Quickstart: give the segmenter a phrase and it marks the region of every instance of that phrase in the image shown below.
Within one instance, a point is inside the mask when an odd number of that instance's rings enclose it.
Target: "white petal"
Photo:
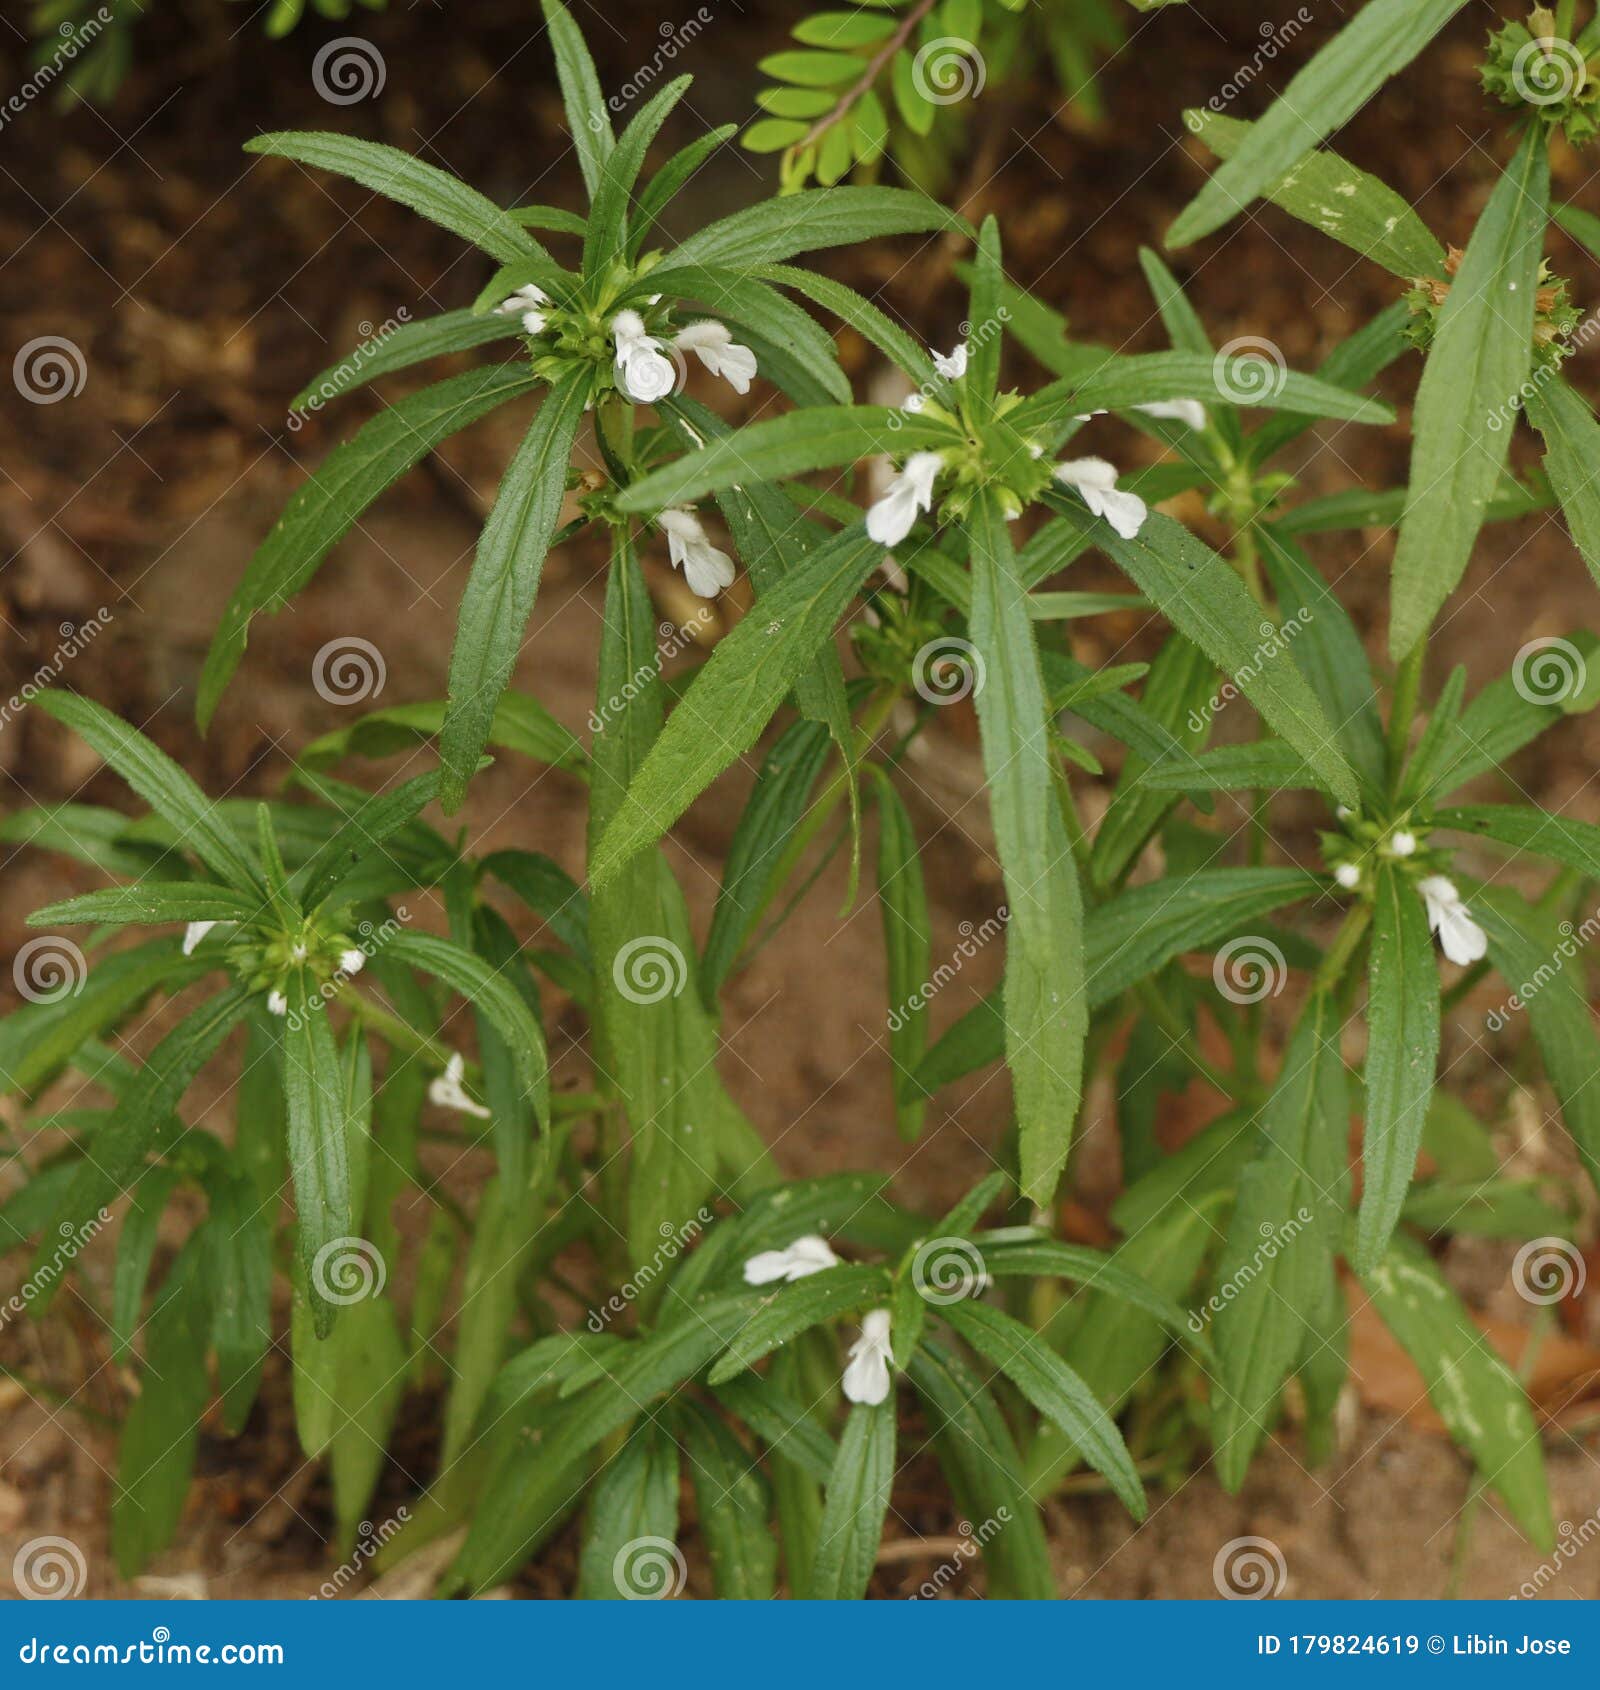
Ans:
[[[1116,470],[1108,461],[1098,457],[1087,457],[1058,463],[1053,472],[1056,479],[1066,485],[1080,489],[1092,488],[1107,491],[1114,489],[1116,481]]]
[[[907,482],[915,491],[918,509],[925,511],[931,507],[933,486],[943,463],[942,455],[936,452],[918,451],[907,460],[902,473]]]
[[[683,562],[685,579],[692,592],[703,598],[714,598],[734,581],[736,572],[732,558],[726,553],[707,543],[686,547]]]
[[[531,335],[538,335],[543,333],[546,325],[546,318],[542,311],[535,309],[531,309],[524,312],[521,319],[522,326],[525,332]]]
[[[1206,428],[1207,420],[1204,408],[1198,401],[1191,399],[1178,399],[1135,405],[1134,409],[1154,417],[1175,420],[1186,423],[1191,429],[1200,430]]]
[[[668,395],[676,385],[677,373],[673,364],[653,348],[641,347],[629,350],[622,366],[622,386],[627,395],[638,403],[652,403]]]
[[[638,313],[631,310],[625,310],[616,314],[611,323],[611,330],[616,350],[617,361],[620,365],[633,350],[654,348],[656,343],[646,332],[643,320]]]
[[[1464,905],[1457,903],[1444,910],[1438,925],[1438,931],[1441,947],[1449,960],[1461,966],[1469,966],[1483,959],[1487,949],[1487,938],[1485,932],[1472,918]]]
[[[206,935],[218,923],[213,920],[188,923],[182,945],[182,953],[186,956],[191,956]]]
[[[790,1277],[790,1262],[787,1250],[774,1250],[757,1253],[744,1263],[743,1276],[746,1283],[754,1286],[786,1280]]]
[[[838,1264],[838,1258],[825,1239],[817,1235],[805,1235],[783,1249],[758,1253],[747,1261],[744,1268],[744,1278],[749,1285],[768,1283],[781,1279],[791,1282]]]
[[[1347,890],[1356,888],[1360,881],[1360,871],[1356,864],[1350,863],[1339,864],[1335,872],[1335,877],[1338,884]]]
[[[934,351],[932,356],[935,367],[939,375],[948,380],[957,380],[963,376],[968,366],[968,347],[966,343],[961,343],[946,356]]]
[[[365,967],[366,955],[362,950],[355,948],[342,951],[339,962],[340,971],[348,975],[358,974]]]
[[[1100,492],[1086,488],[1082,495],[1090,509],[1107,520],[1122,538],[1131,539],[1138,534],[1148,514],[1146,504],[1138,495],[1118,490]]]
[[[889,1394],[890,1376],[888,1365],[879,1353],[875,1350],[864,1352],[849,1362],[842,1377],[842,1388],[847,1399],[854,1403],[873,1406],[883,1403]]]
[[[287,998],[280,990],[274,990],[268,994],[267,1006],[270,1013],[276,1016],[286,1016],[288,1008]]]
[[[866,521],[867,534],[876,544],[888,547],[896,546],[909,534],[916,518],[915,491],[898,476],[883,496],[868,509]]]
[[[680,349],[699,353],[707,349],[714,351],[728,346],[732,339],[731,333],[723,323],[706,320],[688,325],[675,336],[674,344]]]
[[[720,356],[718,369],[714,373],[720,374],[741,396],[748,392],[751,383],[758,372],[757,360],[753,350],[741,344],[735,343],[728,346]]]
[[[921,414],[926,402],[925,396],[917,391],[908,396],[902,401],[901,408],[903,412],[913,415]]]

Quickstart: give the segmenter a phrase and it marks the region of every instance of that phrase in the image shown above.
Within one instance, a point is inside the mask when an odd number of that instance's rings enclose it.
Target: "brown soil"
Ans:
[[[253,547],[307,467],[378,402],[365,392],[286,434],[287,399],[371,325],[468,303],[488,272],[450,237],[365,194],[283,164],[252,164],[238,145],[260,129],[335,126],[424,153],[506,203],[578,201],[544,42],[529,31],[527,0],[478,0],[469,26],[432,7],[358,20],[388,62],[378,101],[330,109],[310,86],[310,57],[333,30],[310,27],[270,50],[233,17],[192,33],[162,16],[145,27],[136,73],[112,109],[61,114],[41,102],[10,123],[0,189],[0,299],[8,355],[36,335],[65,335],[86,354],[88,385],[70,402],[33,407],[0,390],[0,653],[9,692],[49,662],[63,627],[109,608],[110,628],[73,662],[70,684],[121,709],[217,794],[273,791],[299,747],[347,719],[308,685],[314,652],[355,633],[384,653],[387,703],[442,697],[450,626],[480,519],[520,423],[504,414],[454,442],[383,501],[283,616],[262,623],[209,739],[191,726],[195,680],[219,612]],[[1072,1491],[1049,1505],[1064,1591],[1095,1596],[1211,1596],[1213,1557],[1230,1538],[1266,1536],[1284,1551],[1292,1596],[1425,1596],[1444,1592],[1471,1473],[1426,1419],[1414,1382],[1361,1356],[1337,1457],[1308,1472],[1290,1430],[1234,1500],[1203,1471],[1153,1496],[1153,1520],[1136,1534],[1110,1503]],[[1115,127],[1085,130],[1040,82],[980,106],[961,197],[1000,216],[1010,268],[1092,340],[1144,350],[1163,343],[1135,262],[1201,178],[1177,112],[1225,84],[1259,39],[1249,7],[1127,14],[1133,38],[1105,76]],[[834,862],[798,914],[727,994],[723,1074],[790,1174],[859,1166],[893,1170],[897,1198],[933,1210],[988,1169],[1007,1101],[995,1078],[951,1088],[912,1150],[895,1140],[888,1110],[879,921],[869,898],[842,916],[843,866]],[[120,1594],[103,1539],[123,1381],[83,1310],[72,1318],[0,1331],[0,1570],[16,1544],[45,1532],[68,1534],[89,1552],[92,1594]],[[182,1538],[139,1589],[220,1596],[309,1594],[328,1573],[326,1484],[295,1448],[281,1354],[246,1436],[207,1436]],[[1301,369],[1393,296],[1391,279],[1269,209],[1175,259],[1216,339],[1266,335]],[[1416,201],[1441,237],[1462,239],[1506,149],[1506,130],[1475,90],[1476,22],[1466,23],[1357,118],[1341,146]],[[1461,660],[1479,686],[1531,638],[1593,623],[1593,588],[1559,524],[1533,519],[1489,533],[1440,638],[1435,680]],[[950,711],[908,783],[928,858],[937,956],[1000,901],[968,721]],[[603,559],[582,545],[552,557],[518,680],[580,731],[590,706]],[[583,804],[570,783],[501,762],[476,784],[467,820],[474,848],[528,843],[580,870]],[[1460,1024],[1446,1036],[1453,1082],[1537,1172],[1566,1167],[1546,1098],[1521,1092],[1527,1061]],[[763,15],[719,19],[679,61],[701,78],[669,139],[749,113],[755,63],[797,9],[769,3]],[[52,724],[30,713],[0,730],[2,802],[124,801],[119,785]],[[943,346],[964,312],[949,249],[892,243],[834,268]],[[909,1594],[940,1558],[905,1541],[955,1530],[932,1463],[915,1456],[903,1476],[877,1590]],[[1327,427],[1307,439],[1302,477],[1309,492],[1404,481],[1404,431]],[[749,772],[736,770],[693,809],[671,847],[698,920],[706,919]],[[1517,766],[1529,797],[1592,818],[1600,723],[1568,722]],[[1463,1536],[1459,1590],[1507,1595],[1540,1561],[1489,1502]],[[1374,531],[1314,543],[1315,556],[1369,631],[1379,631],[1391,537]],[[0,953],[22,942],[28,910],[95,882],[84,870],[26,851],[6,858],[0,890]],[[1114,1121],[1103,1085],[1087,1106],[1075,1216],[1092,1226],[1117,1185]],[[1551,1437],[1556,1518],[1582,1521],[1600,1508],[1592,1439]],[[640,6],[623,23],[585,14],[609,86],[653,52],[657,18]],[[748,157],[729,149],[679,206],[683,226],[755,195],[761,177]],[[1079,655],[1091,663],[1148,654],[1154,630],[1130,617],[1076,625]],[[1452,1247],[1451,1270],[1480,1307],[1502,1293],[1510,1246]],[[402,1502],[426,1480],[432,1451],[399,1438],[382,1498]],[[981,953],[934,1010],[941,1026],[993,984],[998,957]],[[517,1594],[560,1594],[573,1550],[562,1542],[518,1583]],[[1577,1557],[1549,1586],[1552,1594],[1600,1594],[1600,1558]],[[1590,260],[1571,247],[1556,254],[1582,303],[1599,293]],[[655,559],[650,574],[664,615],[684,609],[678,581]],[[1589,167],[1561,153],[1557,193],[1581,198]],[[1307,854],[1316,816],[1286,816],[1285,847]],[[468,1188],[484,1171],[469,1160],[434,1172]],[[1320,22],[1289,49],[1295,63],[1322,37]],[[850,347],[858,376],[873,375],[864,347]],[[1101,584],[1089,563],[1072,585]]]

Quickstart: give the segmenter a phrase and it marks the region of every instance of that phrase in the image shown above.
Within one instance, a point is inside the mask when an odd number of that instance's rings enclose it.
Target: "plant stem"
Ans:
[[[871,89],[885,66],[906,42],[917,25],[932,9],[935,0],[917,0],[896,29],[866,63],[863,73],[845,92],[828,112],[814,122],[810,130],[789,151],[798,156],[816,143],[824,133],[845,116],[859,99]]]
[[[1338,984],[1364,937],[1372,916],[1370,904],[1362,903],[1351,909],[1313,980],[1313,990],[1328,990]]]
[[[1402,661],[1396,674],[1387,735],[1388,753],[1389,791],[1391,799],[1398,795],[1404,770],[1412,723],[1416,713],[1426,653],[1425,641],[1420,638]]]

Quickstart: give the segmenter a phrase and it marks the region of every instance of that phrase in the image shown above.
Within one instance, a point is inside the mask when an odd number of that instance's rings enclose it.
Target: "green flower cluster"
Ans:
[[[1544,7],[1535,7],[1525,23],[1511,22],[1489,36],[1486,60],[1480,69],[1484,89],[1506,106],[1526,108],[1547,126],[1562,128],[1568,140],[1575,145],[1587,144],[1600,130],[1600,87],[1579,45],[1557,33],[1556,16]]]
[[[1582,312],[1572,300],[1566,278],[1555,275],[1545,260],[1540,267],[1535,305],[1532,369],[1556,371],[1571,351],[1570,336],[1582,319]],[[1437,277],[1415,277],[1404,298],[1412,314],[1405,331],[1409,341],[1423,351],[1432,343],[1439,312],[1450,292],[1451,281]],[[1452,246],[1448,251],[1445,268],[1448,276],[1454,278],[1462,258],[1462,249]]]

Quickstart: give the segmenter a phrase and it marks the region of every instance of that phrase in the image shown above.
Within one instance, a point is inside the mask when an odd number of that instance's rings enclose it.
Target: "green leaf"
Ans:
[[[1343,1222],[1349,1106],[1346,1075],[1338,1049],[1339,1017],[1330,993],[1317,990],[1302,1011],[1260,1121],[1266,1147],[1244,1171],[1216,1277],[1214,1333],[1220,1368],[1212,1400],[1212,1436],[1219,1479],[1231,1493],[1241,1485],[1252,1453],[1269,1426],[1280,1390],[1303,1350],[1307,1329],[1327,1294]]]
[[[363,715],[353,724],[320,737],[299,754],[302,767],[323,769],[351,755],[381,759],[412,748],[439,734],[448,709],[445,700],[393,706]],[[574,734],[552,716],[546,707],[530,695],[507,691],[497,704],[488,739],[489,746],[510,750],[583,777],[588,756]]]
[[[1574,542],[1596,580],[1600,582],[1600,488],[1596,484],[1600,463],[1600,427],[1588,403],[1567,383],[1544,372],[1528,383],[1523,397],[1528,418],[1546,442],[1545,468],[1562,508]]]
[[[203,729],[208,726],[221,695],[244,653],[252,620],[259,613],[277,614],[312,578],[326,556],[384,489],[446,439],[512,398],[532,390],[539,381],[525,362],[468,371],[409,395],[368,421],[353,438],[334,449],[307,483],[297,490],[253,558],[226,608],[206,660],[200,683],[197,717]]]
[[[1185,757],[1172,766],[1160,764],[1143,769],[1137,776],[1139,784],[1161,791],[1183,792],[1195,789],[1240,790],[1255,788],[1271,791],[1320,786],[1320,780],[1294,748],[1278,740],[1264,739],[1258,741],[1221,747],[1192,757]]]
[[[309,973],[297,969],[283,1036],[283,1072],[288,1124],[288,1152],[296,1206],[299,1252],[318,1338],[325,1338],[332,1328],[335,1308],[343,1289],[338,1262],[351,1251],[360,1257],[360,1265],[372,1271],[359,1239],[354,1238],[356,1222],[352,1197],[346,1094],[339,1055],[326,1008]]]
[[[1252,125],[1246,139],[1177,218],[1166,236],[1169,248],[1187,244],[1219,228],[1292,170],[1325,138],[1355,114],[1384,82],[1415,58],[1461,8],[1465,0],[1370,0],[1294,77],[1264,117]]]
[[[750,1317],[709,1372],[708,1381],[713,1387],[733,1379],[771,1352],[820,1322],[887,1302],[891,1287],[891,1276],[884,1267],[841,1265],[818,1272],[762,1295]]]
[[[748,1451],[721,1420],[700,1403],[688,1403],[679,1422],[695,1497],[699,1529],[711,1567],[714,1596],[720,1600],[769,1600],[775,1593],[779,1546],[769,1527],[770,1502],[767,1484]]]
[[[179,1169],[156,1165],[146,1170],[132,1187],[118,1237],[112,1289],[112,1358],[120,1364],[126,1361],[139,1328],[144,1291],[159,1240],[159,1228],[168,1201],[180,1177]]]
[[[883,551],[855,524],[823,544],[760,599],[758,610],[747,616],[719,643],[670,717],[591,856],[590,875],[597,887],[613,877],[636,853],[656,841],[723,769],[748,750],[825,641]]]
[[[1539,1549],[1547,1552],[1556,1541],[1537,1426],[1524,1389],[1497,1354],[1427,1255],[1408,1240],[1396,1237],[1385,1260],[1360,1276],[1374,1308],[1421,1371],[1431,1401],[1455,1439],[1470,1452],[1484,1480],[1495,1489],[1519,1526]]]
[[[549,254],[501,208],[450,174],[397,149],[331,132],[301,131],[262,134],[244,144],[246,153],[283,157],[347,177],[460,236],[503,263],[536,258],[560,274]]]
[[[990,497],[975,508],[970,529],[973,602],[969,630],[986,678],[975,693],[990,807],[1007,899],[1005,994],[1006,1053],[1013,1080],[1020,1138],[1022,1190],[1035,1204],[1048,1204],[1067,1156],[1079,1103],[1083,1045],[1088,1016],[1084,993],[1082,902],[1074,859],[1055,784],[1057,776],[1050,740],[1050,718],[1023,587],[1004,522]]]
[[[1390,653],[1397,662],[1424,636],[1440,607],[1461,579],[1489,502],[1502,480],[1519,394],[1530,368],[1539,269],[1548,213],[1549,168],[1545,127],[1530,125],[1517,154],[1498,181],[1476,225],[1439,314],[1416,397],[1408,501],[1396,545],[1392,571]],[[1375,0],[1359,15],[1362,22],[1385,1]]]
[[[595,67],[582,36],[566,7],[557,0],[541,0],[555,58],[568,128],[589,195],[593,197],[599,189],[604,166],[615,144],[607,104],[601,90]]]
[[[28,917],[28,925],[34,927],[98,924],[117,925],[182,921],[251,921],[262,915],[264,897],[202,882],[149,882],[88,893],[40,908]]]
[[[1410,879],[1386,862],[1378,870],[1368,977],[1368,1045],[1365,1065],[1366,1115],[1362,1155],[1363,1185],[1353,1262],[1358,1272],[1372,1270],[1383,1258],[1413,1178],[1438,1059],[1440,1036],[1440,994],[1438,965],[1423,902]]]
[[[878,857],[878,894],[886,952],[888,1000],[893,1006],[888,1022],[892,1088],[898,1132],[903,1139],[914,1142],[922,1130],[925,1101],[911,1079],[927,1045],[927,992],[932,970],[928,903],[916,838],[909,813],[886,775],[878,781],[879,844]]]
[[[1405,280],[1444,275],[1445,251],[1409,202],[1379,179],[1354,166],[1329,149],[1309,150],[1286,173],[1257,175],[1254,190],[1303,221]],[[1259,126],[1201,108],[1184,112],[1185,127],[1221,159],[1230,160],[1252,144]],[[1179,244],[1175,225],[1171,244]]]
[[[648,1419],[639,1425],[604,1469],[590,1492],[579,1569],[577,1597],[589,1600],[671,1597],[680,1591],[685,1568],[677,1548],[679,1471],[678,1446],[663,1425]]]
[[[191,851],[217,875],[243,893],[261,892],[260,871],[231,831],[218,819],[217,808],[177,764],[142,734],[102,706],[80,695],[50,690],[39,695],[35,706],[74,731],[125,780],[132,790],[175,829],[182,847]]]
[[[1005,1374],[1030,1403],[1073,1441],[1090,1465],[1103,1475],[1135,1520],[1143,1520],[1149,1509],[1137,1471],[1117,1426],[1080,1377],[1069,1368],[1043,1338],[1021,1322],[987,1305],[970,1301],[947,1306],[941,1313],[955,1331],[982,1357]]]
[[[469,308],[450,312],[416,322],[407,322],[366,342],[312,379],[289,404],[290,413],[313,411],[378,378],[411,367],[427,359],[461,351],[522,333],[518,318],[506,315],[480,314]]]
[[[591,371],[584,366],[570,370],[550,392],[506,472],[479,541],[468,583],[462,598],[450,670],[449,704],[439,746],[444,775],[440,799],[447,813],[458,810],[489,734],[500,698],[510,681],[538,591],[545,558],[560,515],[571,453],[591,384]]]
[[[638,197],[630,218],[630,251],[636,253],[653,224],[667,205],[696,174],[713,153],[738,131],[737,124],[727,124],[709,132],[675,153],[654,175]]]
[[[224,1428],[232,1435],[242,1431],[258,1391],[264,1362],[272,1340],[273,1234],[271,1211],[261,1203],[250,1180],[240,1175],[220,1173],[208,1182],[210,1209],[203,1231],[211,1307],[211,1338],[215,1349]]]
[[[393,934],[385,948],[387,956],[412,966],[448,985],[488,1019],[512,1052],[523,1095],[529,1099],[542,1129],[548,1130],[550,1122],[548,1058],[543,1034],[538,1022],[514,986],[479,957],[448,940],[412,932]]]
[[[774,1377],[779,1370],[776,1366],[764,1375],[751,1375],[728,1381],[716,1388],[716,1396],[732,1414],[758,1436],[770,1452],[790,1460],[816,1480],[826,1482],[837,1454],[834,1442],[817,1423],[811,1412],[782,1389]]]
[[[896,1425],[893,1397],[880,1405],[853,1404],[840,1439],[837,1457],[826,1488],[824,1511],[806,1596],[814,1600],[851,1600],[865,1597],[887,1513],[894,1472]]]
[[[1517,852],[1531,851],[1576,869],[1587,877],[1600,877],[1600,826],[1552,814],[1533,806],[1489,805],[1444,809],[1433,815],[1432,826],[1438,829],[1467,832],[1506,846]]]
[[[665,261],[674,264],[720,264],[743,268],[787,259],[797,254],[896,234],[949,230],[971,235],[967,221],[926,196],[909,190],[883,187],[834,187],[766,200],[706,226],[674,249]]]
[[[651,141],[693,80],[684,75],[674,79],[656,93],[628,124],[623,134],[604,162],[599,182],[594,191],[584,239],[583,270],[586,277],[599,279],[622,255],[626,246],[629,200]]]
[[[1178,523],[1155,512],[1149,513],[1136,539],[1124,540],[1107,523],[1057,495],[1050,495],[1051,506],[1081,527],[1160,609],[1171,623],[1229,674],[1275,732],[1297,750],[1339,801],[1353,805],[1358,801],[1358,786],[1322,707],[1295,665],[1292,644],[1263,615],[1233,570]]]
[[[341,883],[392,836],[413,821],[423,808],[437,796],[441,777],[436,770],[406,782],[390,792],[366,796],[359,805],[346,808],[331,785],[306,776],[308,783],[344,812],[341,824],[297,871],[291,886],[308,912],[335,898]]]

